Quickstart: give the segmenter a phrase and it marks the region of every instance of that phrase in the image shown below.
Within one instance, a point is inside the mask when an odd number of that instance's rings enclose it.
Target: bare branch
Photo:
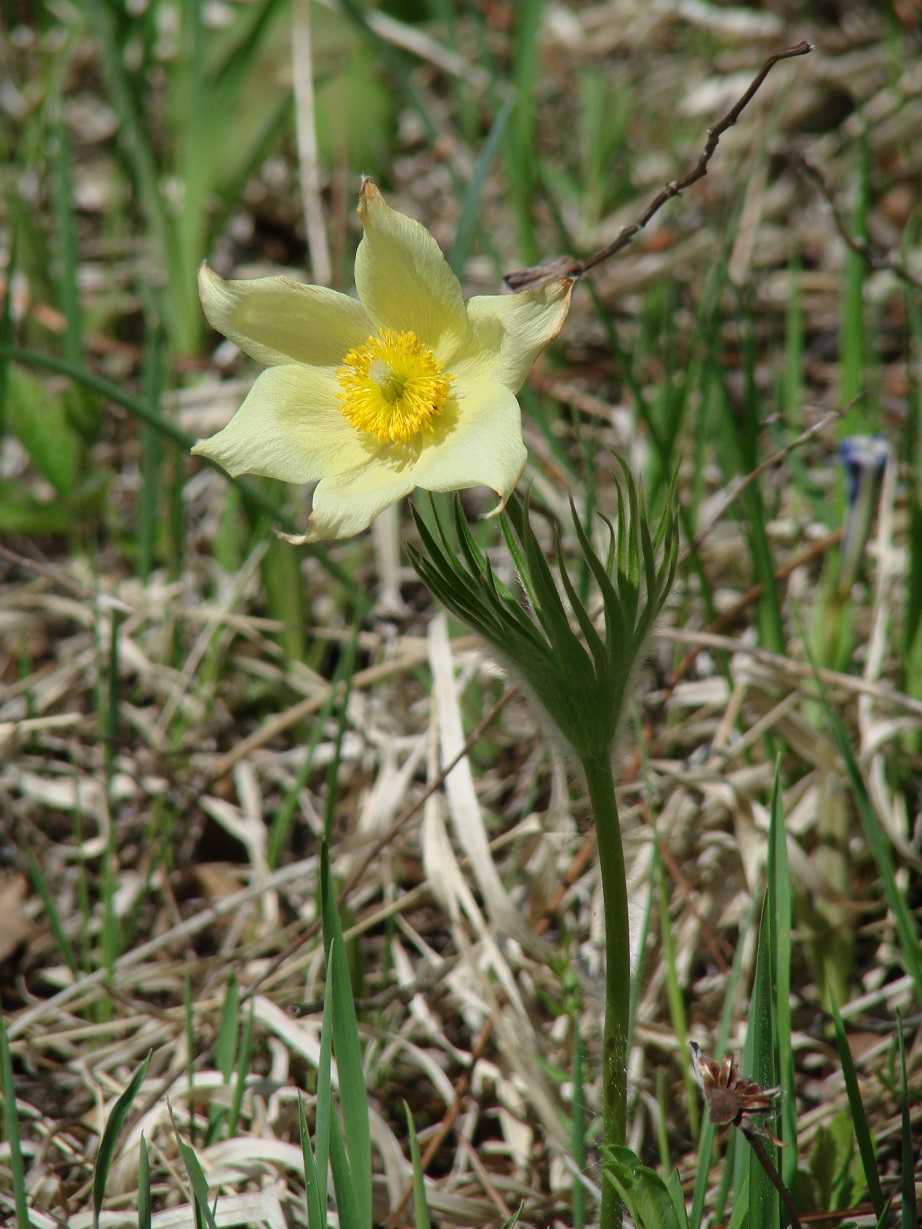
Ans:
[[[614,240],[584,260],[579,260],[573,257],[559,257],[545,264],[511,272],[504,279],[513,291],[539,287],[564,276],[578,278],[625,248],[667,201],[681,193],[706,175],[708,166],[722,135],[737,122],[741,114],[760,88],[774,65],[783,60],[808,54],[814,50],[813,44],[805,41],[770,56],[746,91],[720,121],[708,130],[706,144],[695,167],[683,177],[664,186],[635,222],[622,230]]]
[[[922,289],[922,278],[912,273],[901,259],[883,253],[869,241],[858,237],[851,231],[836,197],[820,168],[803,154],[796,158],[796,166],[803,174],[814,182],[830,209],[838,233],[848,248],[866,262],[871,269],[886,270],[917,289]]]

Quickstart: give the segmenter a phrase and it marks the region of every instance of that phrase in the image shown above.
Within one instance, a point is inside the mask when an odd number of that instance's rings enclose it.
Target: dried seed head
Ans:
[[[742,1127],[746,1116],[771,1112],[780,1092],[778,1088],[762,1089],[760,1085],[749,1078],[740,1076],[739,1069],[728,1053],[721,1063],[704,1055],[696,1043],[690,1042],[694,1075],[709,1108],[712,1123],[716,1126],[732,1125]],[[770,1132],[759,1131],[770,1136]]]

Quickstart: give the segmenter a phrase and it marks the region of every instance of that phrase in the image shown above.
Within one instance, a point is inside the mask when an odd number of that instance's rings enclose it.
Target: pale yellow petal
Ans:
[[[461,388],[458,399],[449,403],[442,415],[453,415],[439,432],[437,442],[425,443],[412,473],[416,484],[430,491],[448,491],[481,485],[490,487],[505,501],[514,488],[524,468],[527,454],[522,437],[520,408],[514,395],[502,384],[478,384],[468,390]]]
[[[411,466],[395,466],[384,460],[370,463],[350,472],[323,479],[314,490],[309,528],[304,541],[317,541],[349,537],[367,529],[373,519],[388,507],[411,493],[415,485]]]
[[[356,254],[355,281],[360,300],[377,327],[412,332],[441,358],[459,348],[468,336],[468,326],[461,287],[434,239],[422,225],[389,207],[372,181],[366,179],[363,184],[358,211],[366,231]]]
[[[537,356],[559,332],[567,315],[573,283],[570,279],[563,279],[537,289],[510,295],[473,297],[467,304],[471,335],[465,348],[450,360],[451,369],[461,379],[488,379],[502,384],[515,394],[522,386]]]
[[[213,327],[231,340],[243,351],[265,366],[296,362],[321,366],[338,366],[349,349],[366,341],[373,329],[366,313],[357,300],[327,288],[299,283],[286,277],[276,276],[240,281],[225,281],[203,263],[199,270],[199,292],[206,316]]]
[[[337,399],[338,386],[331,371],[300,365],[272,366],[260,374],[251,391],[226,428],[208,440],[199,441],[191,451],[217,461],[232,476],[248,473],[267,476],[291,483],[305,483],[368,464],[378,451],[344,421]]]

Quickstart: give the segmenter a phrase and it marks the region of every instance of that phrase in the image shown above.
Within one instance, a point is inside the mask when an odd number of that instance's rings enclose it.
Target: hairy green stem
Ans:
[[[603,1038],[603,1142],[604,1146],[624,1146],[626,1142],[627,1118],[627,1048],[630,1001],[630,951],[626,875],[613,772],[609,759],[587,758],[583,762],[595,822],[602,883],[606,954],[605,1015]],[[623,1217],[623,1206],[614,1185],[605,1179],[603,1171],[600,1229],[620,1229]]]

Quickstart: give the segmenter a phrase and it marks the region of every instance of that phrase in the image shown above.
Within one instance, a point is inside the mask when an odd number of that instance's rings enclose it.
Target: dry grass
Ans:
[[[109,1180],[104,1225],[135,1224],[140,1133],[151,1150],[155,1205],[189,1215],[169,1107],[194,1142],[227,1224],[303,1223],[297,1099],[316,1071],[324,972],[317,899],[318,846],[327,813],[359,999],[376,1164],[376,1218],[394,1226],[411,1175],[400,1100],[407,1100],[430,1158],[429,1206],[438,1225],[497,1225],[523,1200],[525,1225],[571,1225],[570,1135],[574,1035],[588,1042],[587,1102],[596,1112],[602,954],[595,841],[586,801],[521,698],[473,641],[436,611],[399,554],[411,522],[405,509],[332,553],[376,605],[361,627],[349,694],[335,680],[352,636],[349,601],[316,557],[300,560],[307,609],[303,661],[284,652],[260,571],[268,538],[229,573],[213,557],[226,525],[222,476],[188,467],[182,566],[137,579],[131,553],[139,489],[136,424],[108,406],[92,461],[108,480],[106,511],[68,536],[6,534],[0,552],[0,991],[13,1051],[33,1224],[89,1226],[93,1156],[108,1110],[149,1051],[153,1059]],[[570,200],[565,219],[585,251],[611,238],[666,181],[695,163],[704,129],[736,98],[765,54],[807,36],[820,46],[814,57],[780,67],[716,155],[708,177],[592,284],[629,348],[648,403],[678,378],[642,320],[651,287],[670,286],[675,344],[694,365],[713,343],[732,401],[745,399],[744,345],[751,339],[767,419],[784,366],[785,319],[795,282],[802,300],[804,354],[800,408],[762,433],[760,461],[816,423],[826,424],[759,479],[783,614],[784,650],[764,647],[742,489],[725,482],[722,428],[703,442],[688,417],[671,447],[717,611],[707,611],[698,574],[688,560],[651,649],[624,739],[621,802],[636,937],[645,936],[632,1065],[633,1146],[655,1164],[661,1140],[688,1185],[697,1169],[684,1045],[667,1001],[669,970],[676,970],[690,1035],[710,1050],[726,1012],[733,1051],[742,1050],[767,852],[768,800],[779,755],[795,901],[792,1013],[802,1164],[847,1102],[817,968],[824,952],[839,951],[851,1040],[885,1180],[899,1172],[899,1097],[893,1069],[895,1012],[903,1012],[916,1128],[922,1065],[918,1008],[804,648],[837,533],[827,516],[840,481],[833,456],[842,373],[836,337],[847,275],[844,246],[814,185],[795,170],[796,154],[807,151],[836,196],[850,202],[862,140],[871,158],[871,238],[885,254],[918,216],[922,98],[914,5],[895,6],[887,24],[860,4],[810,23],[752,8],[620,3],[548,8],[543,29],[539,140],[547,167],[567,164],[581,73],[604,68],[638,83],[622,156],[631,191],[596,222]],[[846,727],[910,904],[919,913],[919,756],[922,696],[901,642],[917,459],[906,455],[886,480],[864,583],[852,594],[853,654],[822,676]],[[584,289],[555,357],[532,377],[545,404],[560,403],[551,434],[528,425],[534,496],[561,515],[574,472],[591,478],[606,510],[607,448],[622,450],[642,473],[655,452]],[[108,131],[73,146],[89,363],[108,377],[137,388],[142,359],[134,291],[151,260],[143,244],[107,241],[114,135]],[[442,68],[422,58],[413,78],[445,137],[437,152],[405,116],[388,197],[450,243],[460,207],[446,167],[470,165]],[[885,268],[867,276],[869,372],[880,429],[894,440],[917,440],[919,361],[900,280]],[[247,191],[221,272],[296,263],[304,242],[296,180],[266,167]],[[205,436],[237,406],[252,370],[221,352],[184,367],[169,406],[183,429]],[[202,1146],[209,1109],[231,1098],[213,1051],[229,974],[254,1025],[246,1091],[235,1136]],[[482,211],[506,270],[519,264],[501,167],[488,181]],[[21,284],[15,306],[33,343],[55,346],[62,319]],[[103,116],[91,43],[70,62],[72,104]],[[2,476],[44,494],[25,451],[7,437]],[[335,174],[323,187],[334,243],[350,197]],[[727,269],[709,337],[698,326],[716,259]],[[272,824],[287,806],[293,821],[277,866],[268,855]],[[472,292],[497,288],[493,266],[474,258],[465,279]],[[496,5],[490,29],[500,59],[510,36],[511,8]],[[537,226],[547,256],[562,244],[543,208]],[[666,893],[674,956],[670,961],[657,902]],[[475,57],[464,22],[455,56]],[[737,208],[738,222],[724,251],[720,231]],[[792,234],[807,261],[791,266]],[[744,306],[751,337],[733,327]],[[683,135],[665,144],[664,122]]]

